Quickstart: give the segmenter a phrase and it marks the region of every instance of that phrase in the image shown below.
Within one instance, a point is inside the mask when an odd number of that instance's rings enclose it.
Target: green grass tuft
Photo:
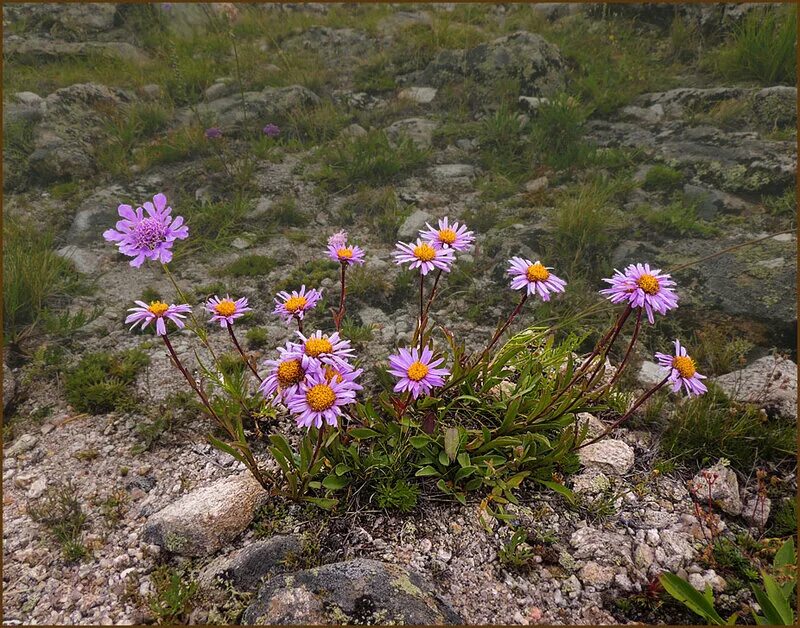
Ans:
[[[647,171],[642,187],[647,190],[670,191],[677,189],[680,185],[683,177],[681,172],[667,166],[659,165],[654,165]]]
[[[85,355],[78,364],[66,377],[66,399],[77,411],[92,414],[101,414],[113,411],[124,411],[134,409],[137,404],[134,384],[139,370],[149,363],[149,357],[144,352],[137,350],[131,350],[118,354],[101,352]]]
[[[222,274],[229,275],[236,277],[252,277],[266,275],[278,266],[278,262],[273,258],[268,256],[252,254],[244,256],[239,258],[222,269]]]

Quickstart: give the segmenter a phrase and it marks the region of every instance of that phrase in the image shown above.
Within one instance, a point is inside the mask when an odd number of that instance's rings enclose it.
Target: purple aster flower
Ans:
[[[278,293],[275,299],[276,306],[273,313],[278,314],[286,323],[290,323],[294,319],[303,320],[305,312],[313,308],[322,296],[321,291],[312,288],[307,291],[305,285],[302,285],[300,291],[293,291],[291,293],[284,291]]]
[[[428,394],[433,387],[442,386],[445,378],[450,374],[449,370],[442,368],[435,368],[443,362],[443,358],[433,359],[433,353],[430,348],[424,347],[421,354],[416,346],[409,350],[401,348],[397,354],[389,356],[389,367],[388,372],[400,379],[394,388],[395,392],[410,391],[415,400],[421,393]]]
[[[677,307],[678,296],[673,289],[675,283],[671,279],[669,274],[661,274],[660,269],[651,269],[649,264],[630,264],[623,273],[615,269],[615,275],[611,278],[602,279],[612,286],[599,292],[607,297],[614,303],[628,302],[632,308],[645,308],[650,325],[654,323],[654,311],[664,315],[669,310]]]
[[[336,367],[349,366],[347,360],[353,357],[353,351],[350,345],[350,341],[340,337],[338,331],[330,335],[324,334],[320,329],[307,337],[300,332],[296,332],[301,340],[297,353],[292,353],[293,357],[301,357],[304,367],[309,368],[316,365],[325,364]]]
[[[233,325],[235,319],[239,318],[252,309],[248,307],[248,299],[243,297],[235,301],[231,299],[228,295],[222,299],[215,295],[208,300],[205,305],[206,310],[212,314],[210,322],[219,321],[221,327],[225,328],[229,325]]]
[[[219,128],[215,127],[210,128],[206,129],[205,134],[206,139],[218,139],[222,137],[222,132]]]
[[[279,136],[281,132],[280,128],[276,125],[272,123],[268,123],[263,129],[263,133],[267,136],[271,138],[275,138]]]
[[[129,264],[139,268],[146,259],[158,260],[166,264],[172,260],[172,244],[177,239],[184,239],[188,237],[188,227],[183,224],[184,220],[181,216],[171,217],[172,208],[168,206],[166,196],[160,192],[153,197],[153,203],[148,201],[134,211],[130,205],[123,204],[118,207],[118,213],[124,219],[116,222],[116,229],[108,229],[103,234],[104,239],[111,242],[116,242],[120,252],[134,258]]]
[[[332,235],[329,239],[327,243],[328,247],[334,247],[337,249],[346,246],[348,238],[347,231],[342,230]]]
[[[688,355],[686,350],[676,338],[675,343],[675,355],[670,355],[656,352],[655,357],[659,365],[670,370],[669,381],[672,385],[673,392],[678,392],[683,385],[688,396],[699,396],[708,391],[702,380],[707,378],[697,372],[694,360]]]
[[[149,304],[139,300],[135,301],[138,307],[129,308],[130,314],[125,318],[125,323],[133,323],[130,329],[133,330],[137,325],[141,323],[141,329],[146,328],[151,322],[155,321],[157,335],[163,336],[167,334],[166,328],[165,319],[172,321],[177,327],[182,329],[185,325],[182,320],[185,314],[191,312],[192,308],[189,304],[175,305],[171,305],[158,301],[154,301]]]
[[[361,386],[355,382],[358,372],[341,373],[341,377],[333,377],[329,379],[321,369],[317,368],[310,371],[299,386],[298,390],[287,399],[287,407],[295,416],[298,427],[305,427],[309,428],[313,425],[318,428],[322,427],[323,422],[335,427],[338,423],[338,419],[342,414],[342,407],[355,402],[357,390],[361,390]]]
[[[302,347],[295,343],[287,342],[285,347],[278,347],[279,358],[275,360],[266,360],[263,365],[269,370],[267,376],[262,382],[259,389],[265,398],[271,398],[274,406],[279,401],[286,403],[287,399],[297,391],[300,384],[305,378],[306,370],[302,363]]]
[[[455,261],[453,248],[436,248],[429,243],[418,239],[416,243],[406,243],[398,242],[396,246],[396,250],[393,254],[398,265],[409,263],[411,269],[419,268],[422,275],[425,275],[436,267],[446,272],[450,272],[450,265]]]
[[[349,265],[358,264],[364,264],[364,251],[359,246],[346,244],[338,247],[330,245],[328,247],[328,252],[330,259]]]
[[[544,302],[549,301],[551,292],[563,293],[567,283],[550,272],[551,268],[543,266],[538,260],[535,262],[516,256],[509,260],[509,267],[507,272],[512,278],[510,285],[512,289],[518,290],[527,289],[528,296],[538,294]]]
[[[438,229],[433,227],[426,222],[427,230],[421,230],[420,234],[423,239],[437,248],[452,248],[459,251],[463,251],[469,248],[475,240],[474,235],[472,231],[468,231],[466,225],[460,225],[456,221],[450,226],[448,216],[438,221]]]

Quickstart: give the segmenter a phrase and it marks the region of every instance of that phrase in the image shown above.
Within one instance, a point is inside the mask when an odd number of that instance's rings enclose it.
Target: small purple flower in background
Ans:
[[[304,367],[325,364],[338,368],[342,366],[349,367],[347,360],[353,357],[353,351],[348,340],[340,338],[339,333],[334,331],[330,336],[317,329],[313,334],[307,337],[300,332],[296,332],[302,341],[296,357],[302,358]]]
[[[268,374],[259,387],[259,389],[265,398],[272,398],[273,406],[279,401],[286,403],[287,399],[297,391],[300,384],[305,378],[306,370],[303,366],[302,359],[299,355],[302,351],[302,347],[295,343],[287,342],[285,347],[278,347],[279,356],[278,360],[265,360],[264,365],[268,370]]]
[[[212,314],[210,322],[219,321],[221,327],[225,328],[229,325],[233,325],[235,319],[239,318],[252,309],[248,307],[248,299],[243,297],[235,301],[228,296],[223,299],[221,299],[215,295],[208,300],[205,305],[207,311]]]
[[[436,248],[427,242],[418,239],[416,243],[405,243],[399,242],[395,245],[397,250],[393,254],[398,265],[408,263],[411,269],[419,268],[422,275],[425,275],[432,270],[436,268],[448,272],[450,271],[450,265],[455,261],[453,249],[449,248]]]
[[[262,130],[265,136],[272,138],[275,138],[279,136],[281,132],[280,128],[276,125],[272,123],[268,123]]]
[[[327,243],[328,247],[333,247],[338,249],[347,245],[348,235],[346,231],[342,230],[332,235],[329,239]]]
[[[410,391],[415,400],[420,394],[428,394],[433,387],[443,386],[445,377],[450,375],[449,370],[442,368],[435,368],[443,362],[443,358],[433,359],[433,353],[430,348],[425,347],[420,355],[418,347],[414,347],[410,350],[401,348],[397,354],[389,356],[390,367],[388,372],[400,379],[394,388],[395,392]]]
[[[438,229],[434,228],[426,222],[427,230],[421,230],[420,234],[422,238],[435,247],[440,248],[452,248],[459,251],[467,250],[475,240],[473,232],[467,230],[466,225],[459,225],[458,221],[450,225],[447,217],[438,221]]]
[[[284,291],[278,293],[275,299],[276,306],[273,313],[278,314],[286,323],[290,323],[294,319],[303,320],[305,312],[313,308],[322,296],[321,291],[312,288],[307,291],[304,284],[299,291],[294,291],[291,293]]]
[[[205,130],[205,137],[208,139],[218,139],[223,136],[222,131],[216,127],[212,127]]]
[[[191,312],[192,308],[189,304],[177,305],[171,305],[158,301],[154,301],[149,304],[139,300],[135,301],[138,307],[128,308],[130,313],[125,320],[126,324],[133,323],[130,329],[133,330],[140,322],[142,330],[148,326],[151,322],[155,321],[156,331],[157,335],[163,336],[167,334],[166,328],[165,319],[172,321],[178,328],[184,328],[184,323],[181,319],[185,318],[185,314]]]
[[[664,315],[669,310],[677,307],[678,296],[673,289],[676,283],[670,279],[670,274],[661,274],[660,269],[651,269],[649,264],[630,264],[623,273],[615,269],[615,275],[611,278],[602,279],[612,286],[599,292],[606,296],[614,303],[628,302],[631,307],[645,309],[650,324],[654,324],[654,311]]]
[[[700,396],[708,390],[701,380],[707,378],[696,371],[696,365],[693,359],[689,357],[685,348],[681,346],[680,342],[676,338],[675,343],[675,355],[670,355],[662,353],[656,353],[655,357],[659,365],[670,370],[669,379],[673,386],[673,392],[678,392],[683,385],[688,396]]]
[[[124,219],[116,222],[116,229],[108,229],[102,234],[105,240],[116,243],[121,253],[134,258],[129,264],[139,268],[146,259],[157,260],[167,264],[172,258],[172,245],[176,239],[184,239],[188,237],[188,227],[183,224],[184,220],[181,216],[171,217],[172,208],[168,206],[166,196],[160,192],[153,197],[153,203],[148,201],[134,211],[130,205],[123,204],[118,207],[118,213]],[[143,215],[146,210],[147,216]]]
[[[296,392],[289,397],[286,404],[289,409],[295,416],[298,427],[304,427],[309,428],[313,425],[318,428],[322,427],[323,423],[333,426],[338,425],[338,419],[342,414],[342,406],[355,403],[356,391],[363,388],[355,382],[358,372],[342,372],[339,377],[328,378],[319,367],[308,373]]]
[[[527,289],[527,295],[538,294],[545,302],[550,300],[550,293],[563,293],[567,283],[550,272],[551,268],[543,266],[538,260],[535,262],[516,256],[509,260],[510,265],[507,272],[512,278],[510,288],[517,290]]]
[[[359,246],[353,245],[344,245],[337,247],[329,245],[328,248],[328,253],[331,260],[343,263],[348,265],[359,264],[364,264],[364,259],[365,253]]]

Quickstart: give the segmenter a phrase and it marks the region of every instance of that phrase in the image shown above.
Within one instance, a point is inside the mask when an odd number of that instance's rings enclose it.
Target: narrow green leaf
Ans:
[[[333,509],[338,503],[339,499],[329,498],[305,497],[304,501],[311,503],[319,507],[324,509],[329,510]]]
[[[454,461],[456,457],[460,440],[459,431],[457,427],[450,427],[445,430],[444,437],[444,450],[448,457],[450,462]]]
[[[779,614],[783,621],[783,625],[794,625],[794,614],[789,602],[784,596],[782,590],[776,580],[767,573],[762,574],[766,593],[773,605],[775,609]]]
[[[331,474],[326,477],[322,482],[322,486],[330,490],[338,490],[343,488],[349,484],[350,482],[349,478],[335,475],[336,474]]]
[[[416,478],[417,477],[439,476],[440,472],[434,467],[430,465],[422,468],[418,470],[415,474]]]
[[[353,428],[349,430],[348,429],[348,433],[355,438],[362,440],[365,440],[376,436],[380,436],[380,433],[374,430],[367,428],[359,427],[361,428]]]
[[[673,597],[687,606],[693,612],[715,625],[725,625],[725,622],[708,601],[704,595],[699,592],[689,583],[676,575],[667,572],[660,575],[660,580],[665,590]]]

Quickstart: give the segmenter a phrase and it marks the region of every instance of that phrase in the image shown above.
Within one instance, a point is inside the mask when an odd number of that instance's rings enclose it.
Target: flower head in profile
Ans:
[[[279,355],[278,359],[264,361],[264,365],[267,369],[267,375],[258,388],[266,399],[271,399],[273,406],[282,400],[285,404],[287,399],[297,391],[300,384],[305,378],[306,370],[302,363],[302,358],[299,354],[301,347],[297,343],[287,342],[285,346],[277,348]]]
[[[654,312],[664,315],[669,310],[677,307],[678,296],[674,291],[675,282],[671,280],[670,275],[661,273],[660,269],[651,269],[649,264],[631,264],[622,272],[616,269],[613,278],[602,279],[612,286],[599,292],[615,303],[627,302],[632,308],[644,308],[650,324],[654,324]]]
[[[137,307],[129,308],[130,313],[125,320],[126,324],[133,323],[130,329],[133,330],[137,325],[141,324],[141,329],[146,328],[151,322],[155,321],[156,334],[164,337],[167,333],[166,326],[166,320],[172,321],[177,327],[182,329],[185,325],[182,319],[192,310],[191,306],[187,304],[177,305],[169,305],[160,301],[152,301],[149,305],[142,301],[136,300]]]
[[[223,136],[222,131],[217,127],[212,127],[205,130],[204,136],[208,139],[218,139]]]
[[[272,123],[268,123],[262,130],[265,136],[272,138],[275,138],[279,136],[281,132],[280,128],[276,125]]]
[[[448,217],[438,220],[438,228],[431,227],[430,223],[426,223],[427,230],[420,230],[421,238],[437,248],[452,248],[459,251],[463,251],[469,248],[473,243],[475,238],[472,231],[468,231],[466,225],[455,222],[450,226]]]
[[[449,273],[451,264],[455,261],[453,248],[437,248],[427,242],[418,239],[416,243],[406,243],[398,242],[394,254],[397,265],[408,264],[410,269],[418,268],[423,276],[434,269],[439,269]]]
[[[208,300],[205,305],[206,310],[213,315],[210,320],[212,322],[218,321],[223,328],[233,324],[236,319],[241,317],[247,312],[252,310],[248,306],[248,299],[243,297],[234,301],[228,295],[221,299],[215,295]]]
[[[516,256],[509,260],[509,267],[507,272],[512,278],[510,286],[516,290],[527,290],[528,296],[538,294],[544,302],[549,301],[551,293],[564,293],[566,282],[550,272],[551,268],[543,266],[538,260],[535,262]]]
[[[306,312],[314,307],[322,296],[321,291],[314,289],[307,290],[304,284],[299,291],[293,291],[290,293],[286,291],[279,292],[275,300],[276,306],[273,313],[278,314],[286,323],[290,323],[294,319],[302,320]]]
[[[134,258],[129,264],[139,268],[146,259],[157,260],[166,264],[173,258],[171,249],[176,239],[184,239],[188,237],[188,228],[183,223],[183,217],[171,217],[172,208],[168,206],[166,196],[160,192],[154,196],[152,203],[148,201],[134,211],[132,206],[123,204],[118,207],[118,213],[122,219],[116,223],[115,229],[108,229],[102,234],[105,240],[116,243],[121,253]]]
[[[329,244],[327,251],[330,259],[346,265],[364,264],[364,259],[365,253],[358,245],[349,245],[345,244],[337,247]]]
[[[294,414],[298,427],[310,428],[312,425],[319,428],[325,423],[332,426],[336,426],[341,415],[343,406],[354,403],[356,398],[356,392],[362,388],[355,380],[358,372],[341,373],[341,377],[334,377],[328,378],[322,368],[318,367],[309,371],[307,375],[296,391],[286,399],[286,404],[290,412]]]
[[[685,347],[681,346],[680,341],[675,339],[675,355],[656,353],[655,357],[659,365],[670,370],[669,380],[672,384],[673,392],[678,392],[683,386],[688,396],[699,396],[708,391],[702,380],[707,378],[697,372],[694,360],[688,356]]]
[[[307,368],[318,365],[329,365],[336,368],[349,366],[348,360],[354,356],[349,340],[342,339],[337,331],[330,335],[324,334],[321,330],[317,330],[307,337],[300,332],[296,332],[301,341],[295,356],[302,359],[303,365]]]
[[[399,379],[394,388],[395,392],[410,391],[415,400],[420,394],[429,394],[433,387],[443,386],[445,378],[451,373],[446,368],[435,368],[443,362],[443,358],[433,359],[433,353],[430,348],[424,347],[421,352],[416,346],[410,349],[400,348],[398,353],[389,356],[390,367],[387,371]]]

